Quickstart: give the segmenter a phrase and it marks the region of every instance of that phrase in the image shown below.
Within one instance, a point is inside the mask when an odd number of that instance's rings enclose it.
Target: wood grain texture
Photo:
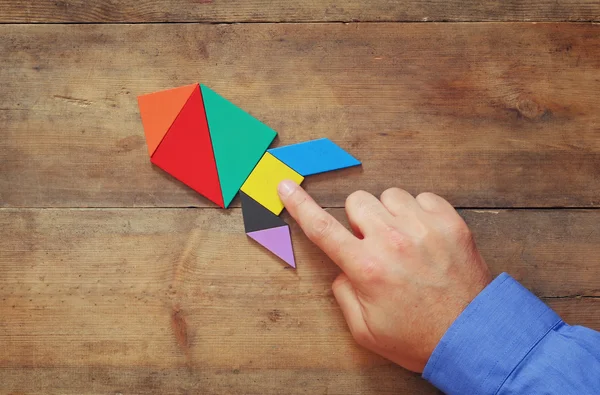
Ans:
[[[455,205],[465,207],[599,207],[600,188],[600,72],[600,25],[578,24],[381,24],[109,25],[0,25],[0,77],[3,93],[0,97],[0,207],[78,207],[205,206],[210,203],[149,164],[135,96],[201,80],[280,132],[279,145],[328,136],[365,162],[363,168],[312,177],[305,184],[322,206],[342,207],[346,196],[358,186],[376,194],[391,186],[401,186],[413,193],[430,190],[448,198]]]
[[[359,187],[376,194],[391,186],[401,186],[415,194],[429,189],[446,197],[456,206],[491,208],[461,211],[494,275],[506,270],[548,303],[568,322],[600,330],[600,210],[538,210],[533,207],[600,208],[600,25],[568,23],[514,24],[309,23],[313,22],[396,21],[600,21],[600,2],[579,0],[485,1],[350,0],[344,1],[167,0],[31,1],[0,0],[0,346],[0,394],[434,394],[438,392],[418,377],[358,347],[351,338],[329,286],[339,270],[291,224],[299,270],[290,270],[245,236],[240,210],[215,210],[210,203],[149,164],[137,109],[136,95],[195,82],[204,82],[280,132],[279,145],[327,136],[364,161],[364,167],[310,178],[304,184],[322,206],[341,207],[348,193]],[[18,23],[96,23],[101,25],[22,25]],[[331,208],[333,215],[344,222],[343,209]],[[523,207],[529,210],[504,210],[497,207]]]
[[[501,1],[417,0],[347,0],[343,2],[328,0],[287,1],[283,0],[266,1],[252,0],[168,0],[164,1],[154,0],[133,1],[129,0],[102,0],[91,2],[83,0],[39,0],[28,2],[9,0],[0,0],[0,22],[36,23],[93,22],[255,22],[382,21],[593,21],[600,20],[600,3],[590,0],[515,0]]]
[[[329,287],[339,270],[292,225],[299,268],[292,271],[245,237],[240,210],[169,209],[1,209],[0,214],[0,336],[0,392],[38,394],[50,392],[69,394],[100,393],[222,394],[227,393],[269,394],[292,393],[362,394],[431,394],[435,391],[421,379],[355,346]],[[494,273],[508,271],[541,296],[569,322],[600,329],[600,265],[599,210],[494,210],[490,211],[462,211]],[[343,220],[343,209],[332,209],[334,215]]]

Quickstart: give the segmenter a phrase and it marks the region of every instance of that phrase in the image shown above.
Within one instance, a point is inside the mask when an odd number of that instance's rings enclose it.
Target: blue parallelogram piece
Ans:
[[[278,159],[287,165],[302,176],[307,176],[336,170],[359,165],[362,163],[327,138],[323,138],[306,142],[271,149],[267,150]]]

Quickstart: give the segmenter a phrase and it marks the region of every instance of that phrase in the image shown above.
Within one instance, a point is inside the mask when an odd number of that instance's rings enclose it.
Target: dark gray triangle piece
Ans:
[[[279,227],[288,225],[282,219],[274,214],[242,191],[240,191],[240,195],[242,204],[242,209],[245,231],[246,233]]]

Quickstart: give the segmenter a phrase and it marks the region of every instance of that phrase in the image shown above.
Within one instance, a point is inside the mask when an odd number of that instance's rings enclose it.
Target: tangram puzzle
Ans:
[[[328,139],[321,139],[272,149],[268,149],[277,133],[269,127],[204,85],[194,84],[182,87],[140,96],[138,102],[151,162],[222,208],[227,208],[235,196],[240,191],[245,231],[248,236],[272,252],[292,267],[296,268],[289,227],[279,216],[284,206],[277,195],[277,186],[280,181],[289,178],[300,185],[306,176],[358,165],[359,161]]]

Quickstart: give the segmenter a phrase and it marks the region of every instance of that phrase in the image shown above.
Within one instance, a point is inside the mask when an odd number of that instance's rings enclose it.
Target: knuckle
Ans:
[[[394,187],[386,189],[381,195],[380,198],[383,200],[391,199],[398,196],[404,192],[404,191],[399,188],[395,187]]]
[[[388,242],[390,246],[393,250],[400,251],[404,251],[410,249],[414,243],[412,239],[405,234],[394,228],[390,228],[386,233]]]
[[[417,197],[418,199],[422,199],[437,200],[437,198],[438,196],[431,192],[421,192]]]
[[[297,190],[292,192],[288,199],[296,209],[298,209],[306,203],[308,198],[306,194],[300,193],[299,194]]]
[[[433,193],[426,192],[421,194],[417,198],[418,202],[425,211],[432,212],[438,215],[438,219],[439,218],[446,222],[456,220],[463,220],[462,219],[456,210],[448,201],[441,197]]]
[[[347,208],[354,207],[358,208],[362,206],[364,203],[365,195],[368,193],[362,190],[359,190],[352,193],[347,197],[346,202],[346,206]]]
[[[379,281],[383,276],[382,270],[382,266],[378,262],[376,259],[367,259],[363,260],[360,266],[360,277],[364,283],[371,283]]]
[[[329,235],[333,226],[333,219],[328,215],[324,214],[322,215],[318,215],[314,218],[312,227],[310,231],[310,237],[314,239],[321,240],[326,239]]]
[[[458,217],[459,218],[453,219],[449,222],[448,229],[452,235],[456,238],[460,240],[468,240],[472,238],[471,232],[469,228],[462,218]]]
[[[429,192],[424,192],[419,194],[416,198],[417,201],[428,210],[434,211],[438,211],[444,208],[442,204],[442,199],[437,195],[433,193]]]
[[[423,244],[432,237],[433,237],[435,232],[432,228],[425,224],[421,222],[419,222],[414,225],[413,230],[414,235],[417,242]]]

